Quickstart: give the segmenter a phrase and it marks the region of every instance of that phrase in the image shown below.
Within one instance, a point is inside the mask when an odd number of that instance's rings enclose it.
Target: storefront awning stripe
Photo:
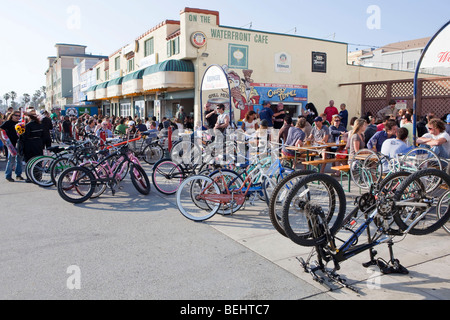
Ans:
[[[91,92],[96,90],[97,89],[97,85],[93,86],[87,89],[86,92]]]
[[[123,82],[125,82],[133,80],[137,80],[142,79],[145,68],[141,70],[137,71],[133,73],[127,75],[123,77],[122,83]]]
[[[194,72],[194,66],[192,62],[191,61],[181,60],[168,60],[151,66],[144,69],[143,77],[144,76],[159,72]]]
[[[115,79],[114,79],[110,81],[108,87],[111,86],[117,85],[121,85],[123,81],[124,77],[120,77]]]

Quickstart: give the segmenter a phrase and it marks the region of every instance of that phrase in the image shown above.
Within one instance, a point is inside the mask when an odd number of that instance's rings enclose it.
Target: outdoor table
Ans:
[[[301,147],[289,146],[286,147],[287,150],[290,150],[295,152],[295,160],[297,164],[297,155],[306,152],[306,161],[310,161],[309,157],[310,153],[310,151],[318,151],[334,147],[338,147],[338,148],[347,146],[346,145],[346,143],[328,143],[324,144],[315,144],[310,146],[306,146],[306,145]]]

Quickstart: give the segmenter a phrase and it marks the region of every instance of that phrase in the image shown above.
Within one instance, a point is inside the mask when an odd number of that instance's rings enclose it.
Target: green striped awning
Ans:
[[[143,75],[144,69],[137,71],[133,73],[127,75],[123,77],[123,78],[122,82],[126,82],[132,80],[137,80],[142,79]]]
[[[97,85],[93,86],[92,86],[85,91],[87,92],[91,92],[96,90],[97,89]]]
[[[108,87],[109,83],[109,81],[107,82],[102,83],[97,86],[96,90],[99,89],[106,89]]]
[[[194,66],[192,62],[193,61],[179,60],[168,60],[151,66],[144,69],[143,77],[144,76],[159,72],[194,72]]]
[[[117,85],[121,85],[123,81],[124,77],[120,77],[115,79],[114,79],[110,81],[108,87],[111,86]]]

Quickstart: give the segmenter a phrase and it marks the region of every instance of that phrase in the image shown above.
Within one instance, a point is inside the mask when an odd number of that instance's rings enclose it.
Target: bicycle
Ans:
[[[162,145],[164,144],[164,139],[159,139],[155,140],[148,137],[149,134],[143,131],[141,140],[137,140],[135,147],[131,148],[135,155],[138,159],[142,159],[144,161],[148,164],[153,165],[164,157],[164,149]]]
[[[177,191],[183,180],[191,176],[198,174],[201,172],[209,172],[208,168],[208,164],[193,164],[177,163],[169,159],[163,159],[154,164],[152,176],[152,181],[155,188],[161,193],[165,195],[174,195]]]
[[[123,169],[124,166],[130,166],[130,175],[132,183],[139,193],[146,195],[150,194],[150,182],[146,173],[143,168],[139,165],[137,160],[132,154],[128,147],[127,143],[114,152],[98,162],[93,164],[89,167],[83,166],[79,166],[66,169],[60,176],[58,182],[58,192],[65,201],[78,204],[87,201],[94,193],[97,187],[103,185],[109,186],[114,196],[115,194],[115,189],[119,182],[119,174]],[[109,161],[114,161],[118,156],[120,160],[116,160],[116,165],[110,166]],[[99,152],[106,154],[109,150],[104,150]]]
[[[393,173],[401,171],[416,172],[423,169],[434,168],[441,170],[443,168],[441,159],[432,151],[426,148],[419,147],[411,150],[403,155],[399,155],[395,158],[391,159],[384,155],[369,149],[363,149],[356,153],[349,161],[351,178],[356,185],[362,189],[368,190],[370,186],[381,181],[382,178],[388,176]]]
[[[222,210],[224,215],[234,213],[242,208],[247,198],[252,194],[254,195],[262,191],[262,184],[256,182],[261,178],[267,178],[269,177],[260,171],[261,165],[258,161],[256,169],[248,171],[245,179],[233,172],[234,178],[229,178],[229,170],[220,169],[215,173],[210,176],[200,175],[196,175],[188,178],[183,181],[176,192],[177,206],[182,215],[191,220],[198,222],[208,220],[220,210]]]
[[[315,248],[306,260],[298,259],[306,272],[310,273],[316,281],[325,285],[325,278],[318,275],[317,271],[322,271],[329,280],[341,284],[350,289],[357,291],[335,272],[340,269],[340,264],[354,256],[368,250],[371,260],[362,266],[366,267],[377,265],[384,274],[394,273],[407,274],[408,270],[402,266],[393,253],[394,238],[398,236],[415,235],[427,235],[442,227],[450,218],[450,206],[438,207],[450,189],[450,176],[442,171],[434,169],[426,169],[415,173],[403,172],[390,177],[388,182],[373,185],[370,192],[358,198],[356,202],[357,206],[346,216],[346,204],[344,190],[326,175],[319,174],[311,175],[301,179],[290,192],[284,204],[282,216],[282,222],[284,230],[290,239],[300,245]],[[374,259],[377,253],[372,248],[387,242],[391,259],[387,262],[382,259]],[[427,191],[422,181],[425,177],[432,180],[439,179],[443,182],[431,192]],[[317,197],[316,185],[324,185],[322,189],[331,201],[325,201]],[[337,233],[342,230],[352,231],[348,239],[342,240],[337,237]],[[368,239],[365,243],[359,244],[360,237],[366,230]],[[359,225],[356,220],[360,211],[364,221]],[[296,223],[299,219],[293,220],[294,213],[302,218],[302,223]],[[334,266],[332,270],[325,268],[329,262],[333,262]],[[311,259],[315,254],[319,260],[311,264]],[[370,226],[373,222],[376,225],[372,234]],[[343,242],[339,247],[337,241]],[[324,202],[329,205],[323,207]],[[436,213],[441,209],[441,214]]]

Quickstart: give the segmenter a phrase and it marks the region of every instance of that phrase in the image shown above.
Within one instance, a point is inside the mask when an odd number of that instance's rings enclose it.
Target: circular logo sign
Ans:
[[[203,47],[206,43],[206,36],[203,32],[197,31],[199,32],[194,32],[191,37],[191,41],[194,46],[198,48],[199,48]]]

